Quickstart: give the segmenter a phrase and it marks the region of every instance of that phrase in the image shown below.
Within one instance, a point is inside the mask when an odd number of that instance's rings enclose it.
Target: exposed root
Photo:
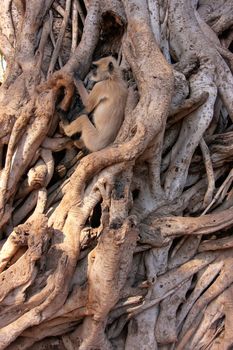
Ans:
[[[225,197],[232,183],[233,177],[233,169],[232,169],[223,183],[218,190],[210,204],[207,207],[204,211],[202,215],[205,215],[214,204],[218,201],[218,203],[221,203]]]
[[[183,104],[180,105],[170,110],[168,122],[166,126],[167,129],[171,127],[174,124],[181,120],[194,111],[204,103],[205,103],[208,98],[208,92],[203,92],[198,96],[192,96],[188,99],[183,101]]]
[[[205,142],[203,138],[200,143],[200,145],[202,152],[206,170],[208,182],[208,186],[204,199],[203,203],[203,207],[205,207],[209,205],[213,197],[213,195],[215,188],[215,181],[213,168],[209,151],[208,147]]]
[[[0,88],[0,205],[1,209],[0,274],[0,349],[18,350],[51,348],[64,350],[83,349],[167,349],[225,349],[232,346],[232,257],[233,241],[230,228],[233,224],[232,156],[233,150],[232,125],[233,115],[232,18],[231,1],[213,0],[164,0],[96,0],[36,1],[6,0],[0,10],[0,48],[8,62],[4,80]],[[116,140],[108,147],[96,153],[78,152],[71,139],[60,135],[59,126],[59,108],[71,116],[78,109],[80,98],[84,104],[88,93],[84,88],[92,61],[108,54],[116,56],[129,86],[129,91],[124,121]],[[211,214],[201,215],[203,208],[205,213],[215,206]],[[218,189],[214,197],[215,185]]]

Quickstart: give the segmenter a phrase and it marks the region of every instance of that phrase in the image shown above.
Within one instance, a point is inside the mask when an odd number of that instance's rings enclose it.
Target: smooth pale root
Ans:
[[[41,224],[37,215],[30,229],[33,246],[13,265],[3,272],[4,280],[0,285],[6,296],[1,305],[0,336],[4,347],[10,344],[11,349],[28,348],[34,343],[49,336],[65,335],[67,349],[77,349],[78,341],[73,342],[70,333],[80,322],[80,333],[73,333],[83,339],[80,349],[96,348],[105,350],[111,348],[109,325],[116,336],[114,340],[117,349],[156,349],[157,342],[159,349],[178,349],[177,344],[171,344],[171,340],[178,339],[180,349],[206,348],[215,335],[221,340],[215,332],[217,325],[219,332],[224,321],[224,338],[231,347],[231,304],[221,306],[223,300],[232,301],[231,295],[222,289],[232,285],[232,246],[227,246],[232,242],[217,242],[221,247],[226,244],[230,253],[222,252],[196,254],[200,235],[218,232],[233,219],[228,211],[221,217],[215,214],[197,218],[193,209],[198,201],[201,208],[208,181],[204,174],[204,165],[195,167],[195,172],[188,173],[181,196],[177,193],[177,182],[171,187],[170,175],[161,170],[161,159],[165,156],[167,160],[166,168],[179,157],[175,144],[180,133],[177,114],[185,121],[181,134],[190,141],[189,134],[204,137],[199,132],[203,124],[196,131],[193,114],[190,134],[187,129],[190,114],[206,110],[207,99],[215,97],[202,84],[200,70],[189,79],[192,83],[189,98],[178,89],[183,84],[173,86],[172,71],[174,67],[168,66],[153,38],[153,34],[167,45],[161,45],[170,58],[169,50],[173,34],[177,40],[182,33],[185,49],[192,45],[196,47],[189,38],[185,41],[196,15],[189,7],[181,17],[179,12],[180,4],[187,7],[191,1],[168,1],[170,6],[175,2],[174,28],[169,27],[169,36],[166,31],[168,19],[166,2],[138,0],[124,0],[127,16],[127,35],[123,55],[123,63],[126,56],[137,85],[134,106],[129,108],[125,120],[129,126],[121,125],[122,136],[114,147],[108,147],[84,157],[66,179],[51,184],[49,190],[60,187],[59,198],[55,197],[54,208],[47,204],[48,209],[54,213],[50,217],[55,229],[50,239],[43,245],[37,240]],[[55,118],[50,114],[46,120],[41,113],[48,110],[46,101],[58,102],[55,96],[42,92],[39,96],[39,111],[27,126],[23,135],[24,145],[12,135],[11,148],[14,152],[11,164],[9,183],[12,189],[10,195],[6,194],[6,203],[12,204],[16,210],[13,215],[23,208],[28,198],[17,205],[15,195],[29,170],[35,165],[40,154],[40,146],[45,137],[56,138],[51,131],[44,131],[44,122]],[[82,80],[87,72],[99,35],[96,28],[100,27],[97,12],[92,1],[89,6],[84,32],[77,51],[68,62],[69,67],[77,61],[75,70]],[[28,70],[30,51],[34,56],[35,50],[29,51],[26,44],[30,39],[41,47],[39,40],[44,35],[38,35],[33,18],[28,12],[34,2],[39,8],[40,2],[33,0],[26,5],[27,15],[23,23],[22,40],[25,33],[26,37],[17,48],[20,52],[23,48],[27,55],[22,65],[22,77],[29,76],[31,86],[37,72]],[[232,156],[231,142],[226,146],[225,142],[210,144],[207,139],[216,181],[222,173],[223,177],[217,184],[217,188],[227,175],[226,159]],[[95,258],[89,264],[84,256],[93,248],[92,242],[84,249],[85,227],[96,206],[101,202],[101,230],[97,249],[89,255]],[[164,132],[173,90],[180,98],[175,115],[174,128],[169,137]],[[16,77],[15,83],[21,86],[19,90],[10,87],[6,93],[12,100],[14,96],[26,104],[29,96],[21,97],[20,92],[25,90]],[[133,209],[138,213],[136,227],[123,226]],[[98,1],[102,9],[106,4],[114,11],[113,3],[120,5],[118,0]],[[137,236],[131,231],[138,228],[145,244],[140,244],[135,248]],[[179,142],[187,153],[186,159],[190,158],[190,149],[196,148]],[[142,280],[145,287],[149,285],[148,292],[144,300],[145,291],[137,288]],[[41,201],[37,200],[37,214],[43,206],[44,201],[41,195]],[[169,199],[163,194],[164,183],[168,184]],[[197,330],[191,324],[198,325],[204,309],[206,314]],[[207,244],[217,243],[212,234]],[[202,113],[201,122],[212,114]],[[131,307],[128,302],[133,298],[139,298]],[[209,49],[209,38],[202,47]],[[180,177],[185,177],[178,172],[177,181],[182,184]],[[201,93],[207,97],[200,104]],[[212,317],[213,313],[219,317],[216,323]],[[227,98],[233,89],[227,88]],[[46,139],[42,147],[49,148]],[[174,235],[182,236],[173,242]],[[223,309],[226,318],[219,316]],[[6,110],[1,102],[1,113]],[[224,298],[216,300],[221,292]],[[34,349],[43,349],[36,343]],[[199,165],[201,154],[197,152]],[[218,77],[219,83],[226,78]],[[27,33],[31,31],[38,39]],[[227,137],[220,133],[221,140]],[[47,227],[43,237],[47,238]],[[82,248],[80,256],[78,242]],[[159,19],[156,26],[153,19]],[[216,161],[222,164],[216,168]],[[184,169],[190,167],[184,162]],[[222,204],[229,207],[229,201]],[[182,342],[184,333],[185,347]],[[216,302],[217,307],[210,308]],[[127,323],[132,318],[127,330]],[[4,114],[4,121],[8,119]],[[160,187],[160,173],[162,178]]]

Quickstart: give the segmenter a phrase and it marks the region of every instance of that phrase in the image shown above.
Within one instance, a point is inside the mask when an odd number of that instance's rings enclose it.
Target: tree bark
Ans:
[[[233,73],[233,20],[232,1],[214,0],[153,0],[5,0],[0,9],[0,51],[6,65],[0,91],[0,223],[1,230],[0,253],[0,349],[16,350],[31,349],[104,349],[148,350],[197,349],[230,349],[233,345],[231,326],[233,298],[232,284],[233,242],[231,231],[233,220],[232,163]],[[91,62],[107,55],[116,56],[128,85],[128,95],[123,124],[114,142],[104,149],[93,153],[77,149],[70,138],[63,135],[59,127],[59,106],[68,102],[68,89],[72,90],[72,100],[66,115],[73,118],[81,109],[82,102],[78,92],[78,80],[84,81],[91,68]],[[64,79],[69,82],[64,86],[59,83]]]

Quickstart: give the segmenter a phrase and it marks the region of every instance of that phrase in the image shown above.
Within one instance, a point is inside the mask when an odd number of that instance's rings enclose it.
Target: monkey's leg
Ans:
[[[61,122],[61,125],[64,131],[67,136],[72,137],[74,134],[81,133],[85,127],[85,125],[89,123],[90,124],[92,128],[96,130],[92,123],[91,123],[86,115],[82,115],[70,123],[71,124],[64,123],[63,119]]]
[[[82,139],[83,142],[87,149],[91,151],[97,151],[101,149],[106,146],[106,141],[104,137],[106,135],[101,135],[101,131],[100,133],[91,122],[86,115],[83,115],[68,125],[64,125],[63,128],[67,136],[72,137],[74,134],[81,133]]]

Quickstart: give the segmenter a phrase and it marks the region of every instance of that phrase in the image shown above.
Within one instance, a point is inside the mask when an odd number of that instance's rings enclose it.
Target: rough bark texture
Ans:
[[[233,111],[233,0],[3,0],[0,9],[0,40],[2,83],[0,90],[0,308],[0,349],[16,350],[35,349],[87,350],[92,349],[152,350],[230,349],[233,345],[232,327],[233,303],[233,240],[231,230],[233,223],[233,171],[232,167],[233,155],[232,129]],[[128,96],[124,121],[115,142],[103,150],[93,153],[78,150],[59,128],[59,105],[67,98],[66,89],[53,88],[60,79],[66,77],[72,86],[77,85],[77,79],[84,80],[90,70],[91,62],[106,55],[116,55],[128,84]],[[72,102],[68,115],[76,114],[81,105],[80,97],[74,88]]]

